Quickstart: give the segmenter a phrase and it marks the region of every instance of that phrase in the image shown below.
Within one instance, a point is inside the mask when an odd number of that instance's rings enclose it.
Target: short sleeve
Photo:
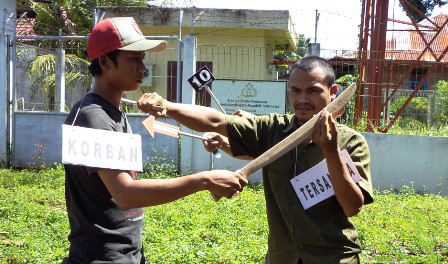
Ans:
[[[231,151],[233,156],[244,156],[257,157],[261,152],[259,136],[260,135],[257,130],[257,123],[256,118],[249,118],[231,115],[227,115],[226,118],[227,131],[230,144]]]
[[[348,152],[362,179],[358,183],[362,190],[364,195],[364,204],[368,204],[373,202],[373,191],[371,175],[370,170],[370,154],[367,142],[362,135],[357,133],[351,137],[349,141],[346,146]]]
[[[117,127],[116,123],[112,120],[102,108],[98,106],[90,106],[82,109],[76,119],[74,125],[79,126],[90,128],[97,129],[112,131],[117,131]]]
[[[292,131],[292,120],[295,118],[291,115],[282,115],[273,113],[273,114],[250,117],[244,117],[229,115],[226,116],[226,123],[230,146],[233,156],[249,156],[255,158],[259,156],[289,135]]]

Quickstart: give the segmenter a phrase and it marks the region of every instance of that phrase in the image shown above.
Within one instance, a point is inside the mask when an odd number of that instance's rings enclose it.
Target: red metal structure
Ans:
[[[404,9],[411,22],[401,21],[388,17],[389,0],[362,0],[362,8],[358,61],[359,82],[358,94],[355,104],[355,124],[363,118],[363,112],[367,111],[367,131],[375,131],[386,132],[392,127],[408,104],[436,71],[442,67],[446,67],[448,47],[448,16],[438,16],[436,20],[430,19],[406,0],[399,0],[400,4]],[[385,122],[385,109],[398,88],[410,78],[411,73],[419,72],[420,76],[416,80],[416,85],[409,97],[389,122]],[[408,50],[401,50],[395,39],[386,40],[387,32],[395,29],[388,27],[388,21],[411,26],[410,28],[400,31],[407,31]],[[422,23],[415,22],[408,10],[412,10],[424,18]],[[396,74],[397,69],[402,70],[401,74]]]

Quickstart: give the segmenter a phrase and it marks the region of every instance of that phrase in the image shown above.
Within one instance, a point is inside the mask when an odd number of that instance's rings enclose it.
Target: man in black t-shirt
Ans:
[[[137,180],[135,172],[65,164],[66,180],[66,200],[68,216],[71,230],[68,238],[70,242],[69,255],[62,263],[146,263],[141,240],[143,224],[144,211],[143,207],[167,203],[199,191],[208,190],[215,196],[230,198],[247,184],[247,180],[238,173],[224,170],[207,171],[172,179],[151,179]],[[111,131],[119,133],[132,133],[125,114],[119,105],[124,92],[136,90],[142,82],[147,70],[143,62],[145,51],[158,52],[166,49],[166,41],[146,40],[132,17],[117,17],[100,21],[90,33],[87,45],[87,53],[91,62],[89,68],[95,80],[91,90],[73,107],[64,124]]]

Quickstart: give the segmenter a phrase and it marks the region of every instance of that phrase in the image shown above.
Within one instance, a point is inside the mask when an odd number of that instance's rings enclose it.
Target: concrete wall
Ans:
[[[369,144],[371,155],[371,170],[374,188],[381,190],[400,189],[403,185],[412,186],[418,191],[448,195],[448,163],[445,156],[448,151],[448,138],[365,133],[365,137]],[[14,166],[24,167],[34,162],[33,155],[37,150],[36,144],[43,144],[45,161],[47,165],[52,165],[56,162],[61,162],[61,125],[66,117],[66,113],[31,112],[17,112],[15,116],[14,143]],[[216,159],[209,153],[203,150],[201,140],[193,140],[188,156],[183,157],[183,166],[187,166],[186,173],[212,169],[224,169],[235,170],[240,169],[249,162],[237,160],[227,155],[221,151],[222,158]],[[144,160],[154,154],[154,150],[162,156],[165,152],[168,159],[177,161],[178,151],[178,139],[158,134],[152,139],[141,123],[147,116],[138,114],[128,116],[133,132],[142,135],[142,144]],[[250,180],[261,180],[261,170],[250,176]],[[171,119],[167,118],[158,120],[172,124],[177,124]]]
[[[448,195],[448,164],[446,156],[448,152],[448,137],[431,137],[404,135],[388,135],[369,133],[364,133],[370,149],[371,155],[371,171],[374,187],[384,190],[392,188],[399,188],[404,185],[413,186],[418,191]]]
[[[183,8],[183,13],[180,31],[182,36],[194,35],[198,40],[197,60],[210,62],[214,65],[211,70],[217,79],[270,80],[276,80],[277,76],[275,69],[272,64],[274,50],[291,49],[296,46],[297,38],[288,10],[244,10]],[[135,18],[145,36],[179,36],[179,10],[170,8],[158,8],[100,7],[99,11],[104,18],[118,16],[131,16]],[[167,61],[177,61],[178,47],[177,39],[165,39],[169,46],[164,52],[146,53],[145,64],[152,67],[151,76],[154,78],[148,78],[140,89],[126,94],[127,99],[137,100],[145,92],[156,92],[167,99],[169,78],[172,74],[167,67]],[[192,89],[189,84],[182,89]]]
[[[13,161],[13,166],[18,167],[27,167],[33,165],[37,159],[32,156],[37,154],[38,150],[37,144],[41,144],[44,148],[43,157],[46,165],[51,166],[56,162],[60,163],[62,159],[62,125],[68,113],[34,112],[17,112],[14,114],[13,147],[14,156]],[[178,139],[156,134],[154,140],[149,134],[141,123],[148,115],[133,114],[128,116],[129,122],[134,133],[142,135],[142,143],[143,163],[148,158],[156,154],[160,156],[166,155],[167,159],[177,162],[178,158]],[[161,118],[160,121],[176,125],[175,120]]]
[[[221,35],[230,38],[234,38],[233,31],[236,29],[246,29],[247,31],[260,30],[261,36],[266,37],[267,44],[281,48],[285,48],[291,51],[297,46],[298,37],[288,10],[275,10],[227,9],[199,8],[182,8],[183,13],[182,20],[182,36],[191,35],[202,35],[203,31],[212,30],[215,37]],[[145,35],[145,30],[153,30],[154,35],[177,35],[179,22],[179,10],[171,8],[122,7],[99,7],[98,10],[103,17],[130,16],[134,17]],[[245,40],[233,39],[233,45],[240,45],[236,42],[243,44]]]
[[[444,137],[432,137],[367,133],[363,133],[369,145],[371,157],[371,170],[372,180],[374,188],[381,190],[400,189],[403,185],[412,186],[419,192],[435,193],[439,193],[443,195],[448,195],[448,163],[445,156],[448,152],[448,138]],[[226,169],[235,170],[240,169],[246,165],[249,161],[243,161],[237,160],[223,153],[222,159],[215,159],[213,164],[215,169]],[[210,164],[196,162],[196,169],[201,170],[210,169]],[[208,154],[197,151],[197,156],[198,160],[202,160],[212,157]],[[261,169],[248,178],[254,180],[261,180]],[[195,146],[199,151],[201,146]],[[195,144],[201,144],[199,141]]]

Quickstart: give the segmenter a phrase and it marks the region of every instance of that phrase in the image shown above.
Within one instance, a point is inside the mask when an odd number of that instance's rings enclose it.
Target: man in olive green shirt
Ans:
[[[156,94],[145,94],[139,101],[138,106],[144,111],[157,116],[169,115],[179,122],[196,131],[213,131],[228,137],[231,154],[236,157],[247,156],[255,158],[281,141],[321,111],[313,130],[311,138],[263,168],[263,179],[269,228],[267,263],[271,264],[282,263],[288,264],[305,263],[359,263],[361,248],[356,229],[348,218],[359,213],[363,205],[373,202],[373,196],[370,172],[370,158],[367,144],[363,136],[350,128],[335,122],[332,116],[325,108],[336,95],[338,87],[334,82],[335,78],[332,66],[324,59],[312,56],[303,58],[293,66],[290,75],[289,99],[295,115],[284,115],[274,114],[252,117],[243,117],[223,114],[217,110],[209,108],[168,102]],[[327,163],[328,175],[334,195],[305,210],[302,205],[289,180],[316,165],[325,159]],[[347,150],[362,178],[357,184],[353,181],[349,172],[339,153],[343,148]],[[166,107],[163,112],[151,111],[151,105],[160,105]]]

